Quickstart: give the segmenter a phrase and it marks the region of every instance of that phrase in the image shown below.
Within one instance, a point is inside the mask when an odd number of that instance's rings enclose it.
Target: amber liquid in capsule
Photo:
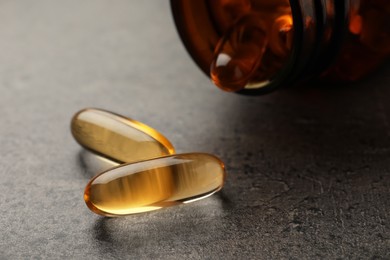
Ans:
[[[74,137],[79,144],[88,149],[107,158],[109,158],[119,163],[125,163],[143,160],[174,154],[174,149],[171,143],[161,134],[148,126],[136,121],[107,111],[96,109],[86,109],[77,113],[73,118],[71,124],[71,130]]]
[[[236,91],[246,88],[251,88],[250,84],[254,81],[264,84],[277,73],[289,57],[292,46],[293,28],[293,23],[290,5],[288,0],[268,0],[255,2],[246,0],[214,0],[209,2],[211,13],[220,31],[224,32],[214,51],[214,57],[210,67],[210,76],[215,85],[226,91]]]
[[[122,165],[107,171],[93,178],[86,187],[84,198],[89,208],[96,213],[105,216],[118,216],[144,212],[158,209],[183,203],[186,203],[206,197],[216,192],[222,188],[225,177],[225,172],[223,163],[216,157],[212,155],[199,153],[192,153],[190,154],[179,154],[145,161]]]

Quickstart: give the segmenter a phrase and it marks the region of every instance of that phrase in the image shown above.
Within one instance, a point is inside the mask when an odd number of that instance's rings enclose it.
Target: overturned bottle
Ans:
[[[261,94],[282,86],[289,86],[300,83],[312,78],[319,77],[336,81],[354,81],[363,78],[385,61],[390,56],[390,0],[326,0],[322,1],[306,0],[171,0],[172,9],[178,31],[188,51],[199,66],[212,80],[217,86],[226,91],[237,92],[245,94]]]

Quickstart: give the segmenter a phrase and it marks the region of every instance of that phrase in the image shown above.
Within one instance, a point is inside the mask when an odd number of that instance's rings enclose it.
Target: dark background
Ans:
[[[0,2],[0,210],[0,259],[35,258],[113,259],[118,258],[236,258],[389,258],[390,158],[390,67],[386,66],[371,78],[352,86],[313,85],[305,89],[289,89],[259,97],[247,97],[223,92],[214,87],[189,58],[176,33],[167,1],[51,0],[5,0]],[[179,152],[203,151],[216,154],[226,162],[228,178],[223,191],[207,199],[191,204],[123,218],[104,218],[91,213],[83,202],[83,190],[88,180],[99,170],[93,155],[83,152],[71,137],[69,126],[72,115],[80,109],[91,106],[107,109],[137,119],[158,129],[170,139]]]

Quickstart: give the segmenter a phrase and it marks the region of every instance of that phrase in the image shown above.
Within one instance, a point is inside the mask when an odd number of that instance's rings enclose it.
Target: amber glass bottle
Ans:
[[[203,71],[208,75],[216,85],[224,90],[246,94],[261,94],[282,86],[290,86],[317,77],[341,81],[354,81],[360,79],[370,73],[388,58],[390,53],[390,0],[170,0],[175,22],[182,40],[191,56]]]

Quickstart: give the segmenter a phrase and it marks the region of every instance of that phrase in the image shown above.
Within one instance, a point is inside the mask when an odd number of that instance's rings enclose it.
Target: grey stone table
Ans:
[[[168,1],[50,0],[0,0],[0,203],[0,259],[64,259],[129,259],[134,258],[197,259],[298,258],[389,258],[390,246],[389,212],[390,206],[390,66],[386,67],[364,82],[350,86],[314,85],[308,88],[283,90],[261,97],[248,97],[221,92],[198,70],[183,48],[173,25]],[[84,107],[98,107],[114,111],[147,123],[163,132],[181,152],[201,151],[215,153],[226,162],[228,178],[223,191],[207,199],[191,204],[123,218],[104,218],[91,213],[83,202],[83,189],[90,178],[102,167],[94,156],[83,151],[72,139],[68,123],[75,112]]]

